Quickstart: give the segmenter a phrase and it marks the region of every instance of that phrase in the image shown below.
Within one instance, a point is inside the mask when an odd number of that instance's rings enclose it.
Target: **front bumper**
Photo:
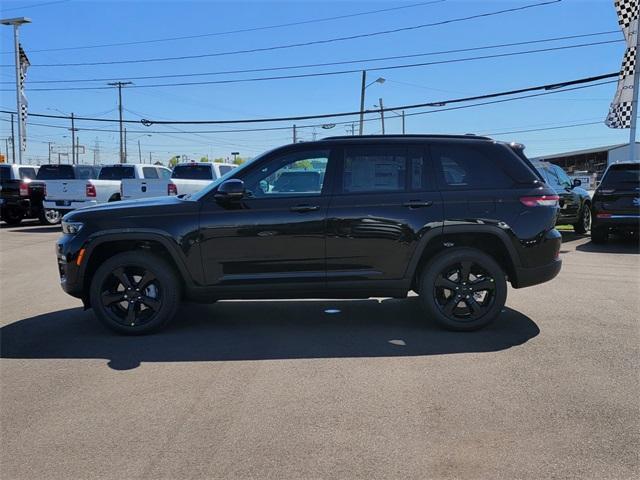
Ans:
[[[79,253],[83,246],[83,241],[76,236],[64,235],[56,242],[56,255],[61,287],[68,294],[77,298],[83,298],[84,291],[84,287],[82,279],[82,268],[85,266],[77,264]]]

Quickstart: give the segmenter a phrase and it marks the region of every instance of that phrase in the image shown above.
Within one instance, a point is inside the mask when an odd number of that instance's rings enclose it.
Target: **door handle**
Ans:
[[[319,210],[319,206],[315,205],[295,205],[297,206],[292,206],[289,211],[295,212],[302,213]]]
[[[407,202],[403,203],[403,206],[411,208],[417,208],[428,207],[432,205],[434,201],[426,201],[412,200]]]

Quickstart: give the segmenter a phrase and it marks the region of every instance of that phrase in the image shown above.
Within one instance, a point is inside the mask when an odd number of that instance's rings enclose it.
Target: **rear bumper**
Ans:
[[[592,228],[601,228],[624,229],[637,230],[640,226],[640,215],[628,214],[611,214],[611,216],[598,219],[597,214],[592,217]]]
[[[80,208],[97,205],[97,200],[77,201],[44,200],[43,202],[43,206],[45,209],[70,211]]]
[[[551,280],[557,276],[561,269],[562,263],[561,259],[557,258],[552,262],[542,266],[526,268],[522,267],[516,267],[515,270],[516,278],[511,283],[514,288],[523,288],[543,283]]]

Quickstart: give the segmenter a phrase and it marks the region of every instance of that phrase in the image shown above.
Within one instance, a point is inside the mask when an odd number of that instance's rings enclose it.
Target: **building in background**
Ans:
[[[588,149],[567,152],[537,157],[531,160],[546,161],[558,165],[571,175],[578,172],[587,172],[591,174],[595,174],[600,178],[608,164],[628,161],[629,157],[629,144],[625,143],[623,144],[611,145]],[[635,147],[634,158],[640,159],[640,142],[636,142]]]

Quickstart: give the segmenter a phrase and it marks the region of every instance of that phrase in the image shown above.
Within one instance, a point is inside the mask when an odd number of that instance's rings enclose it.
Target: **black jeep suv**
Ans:
[[[63,290],[79,298],[110,328],[128,334],[146,333],[165,325],[174,315],[181,299],[214,303],[218,299],[405,297],[411,289],[419,294],[427,316],[454,330],[472,330],[487,325],[500,314],[507,296],[507,280],[517,289],[554,279],[560,269],[561,234],[553,228],[558,211],[558,195],[546,185],[520,149],[479,136],[407,135],[335,137],[276,148],[233,170],[195,195],[111,203],[70,212],[63,218],[63,235],[57,244],[57,257]]]

